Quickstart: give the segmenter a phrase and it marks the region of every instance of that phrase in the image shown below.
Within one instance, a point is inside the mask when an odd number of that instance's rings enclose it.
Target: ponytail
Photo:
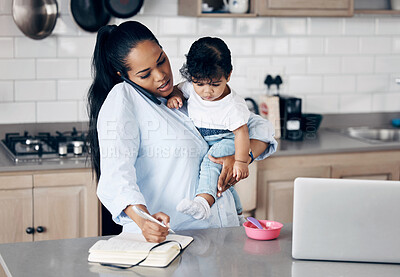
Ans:
[[[145,26],[138,22],[132,21],[127,21],[118,26],[114,25],[108,25],[101,28],[98,32],[92,62],[92,66],[93,82],[89,89],[88,96],[88,106],[89,122],[88,141],[90,145],[90,156],[92,168],[98,181],[100,177],[100,153],[97,126],[97,121],[99,112],[109,92],[114,86],[122,81],[117,72],[120,72],[122,76],[126,76],[130,68],[126,63],[126,59],[131,50],[140,42],[147,40],[153,41],[159,44],[153,33]]]

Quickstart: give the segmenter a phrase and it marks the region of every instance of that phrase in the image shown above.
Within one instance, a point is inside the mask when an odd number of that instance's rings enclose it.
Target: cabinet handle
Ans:
[[[38,233],[41,233],[45,231],[45,228],[42,226],[38,226],[36,230]]]
[[[29,234],[33,234],[35,231],[35,229],[31,227],[27,227],[29,228],[26,228],[26,233]]]

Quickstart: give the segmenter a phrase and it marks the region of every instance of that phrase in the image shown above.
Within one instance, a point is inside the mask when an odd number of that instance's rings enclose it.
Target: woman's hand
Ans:
[[[139,227],[142,231],[143,235],[148,242],[155,242],[159,243],[165,240],[168,233],[168,228],[170,220],[169,216],[162,212],[157,213],[152,215],[157,220],[164,223],[168,227],[163,227],[156,223],[145,219],[141,217],[132,209],[132,204],[124,209],[124,211]],[[147,213],[149,213],[146,206],[142,205],[136,205],[138,208]]]
[[[209,158],[212,162],[223,165],[218,181],[218,185],[217,187],[218,189],[217,196],[220,197],[222,193],[226,190],[231,186],[236,185],[237,181],[233,176],[233,167],[235,163],[235,159],[234,155],[217,158],[213,157],[214,156],[208,155]]]
[[[138,226],[141,228],[142,232],[143,235],[148,242],[154,242],[159,243],[165,240],[167,235],[168,235],[168,227],[162,227],[162,226],[158,224],[145,219],[142,219],[142,223]],[[152,215],[154,218],[160,221],[165,223],[166,226],[170,225],[169,224],[169,220],[170,220],[169,216],[163,213],[164,212],[159,212],[157,213]]]

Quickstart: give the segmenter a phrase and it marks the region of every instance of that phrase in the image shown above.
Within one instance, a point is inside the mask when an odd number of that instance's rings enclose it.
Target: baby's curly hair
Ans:
[[[219,38],[213,37],[203,37],[194,42],[191,46],[189,52],[186,56],[186,64],[184,64],[180,70],[181,73],[184,78],[191,82],[194,80],[206,80],[210,82],[214,79],[219,79],[223,76],[227,79],[233,68],[231,60],[231,53],[224,41]]]

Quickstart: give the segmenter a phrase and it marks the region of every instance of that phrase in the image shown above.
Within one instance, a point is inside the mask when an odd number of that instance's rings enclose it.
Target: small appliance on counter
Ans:
[[[279,104],[281,124],[281,138],[288,140],[301,140],[303,137],[303,133],[301,129],[302,111],[302,99],[291,96],[283,95],[279,95]]]

